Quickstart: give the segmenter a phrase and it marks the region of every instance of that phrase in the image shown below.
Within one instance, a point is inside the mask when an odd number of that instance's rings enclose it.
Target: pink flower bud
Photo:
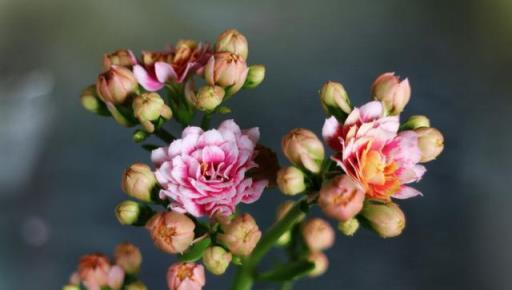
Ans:
[[[140,268],[142,261],[142,256],[139,249],[134,245],[130,243],[122,243],[118,244],[115,250],[114,257],[115,263],[123,268],[126,273],[130,274],[134,274],[138,272]]]
[[[246,37],[237,30],[233,29],[229,29],[220,34],[217,40],[215,48],[216,52],[229,52],[238,55],[246,61],[248,54],[248,43]]]
[[[188,249],[194,238],[194,234],[195,224],[190,218],[183,214],[172,211],[168,211],[170,212],[158,213],[147,223],[146,227],[149,231],[156,247],[165,252],[173,254],[181,253]]]
[[[108,285],[110,289],[115,290],[120,290],[123,285],[125,274],[123,268],[117,265],[116,265],[112,267],[111,268],[108,274]]]
[[[374,202],[366,202],[361,213],[364,218],[368,224],[377,234],[383,238],[395,237],[401,234],[405,226],[405,218],[404,214],[398,206],[394,203],[390,202],[386,203]]]
[[[352,111],[352,106],[349,99],[348,95],[341,83],[330,81],[325,83],[322,87],[320,91],[320,98],[322,106],[327,114],[333,115],[343,121]]]
[[[327,257],[324,253],[320,252],[310,252],[310,253],[307,258],[307,259],[315,265],[313,269],[308,275],[311,277],[317,277],[322,275],[327,271],[329,262]]]
[[[109,278],[109,273],[111,269],[110,262],[107,256],[97,253],[81,256],[78,267],[78,272],[80,279],[85,286],[89,289],[94,290],[100,290],[101,287],[108,286]]]
[[[134,93],[138,86],[137,82],[132,72],[128,69],[123,67],[117,66],[112,66],[109,70],[99,75],[97,80],[96,87],[98,94],[102,100],[106,103],[119,104],[123,103],[131,93]]]
[[[230,96],[237,92],[243,85],[246,79],[248,71],[248,68],[243,58],[235,54],[227,52],[221,52],[211,56],[205,67],[204,76],[208,84],[213,85],[217,85],[226,88],[226,92],[227,96]]]
[[[135,118],[140,122],[145,131],[150,133],[154,132],[155,128],[154,122],[158,121],[160,117],[168,121],[172,116],[172,112],[170,108],[164,102],[160,95],[156,93],[153,92],[149,93],[144,93],[135,97],[133,101],[132,106],[134,113]]]
[[[152,199],[152,192],[157,184],[157,181],[155,176],[151,169],[148,165],[141,163],[134,163],[124,171],[121,184],[122,190],[130,196],[143,201],[150,202]]]
[[[342,175],[334,178],[326,184],[323,185],[319,193],[319,206],[326,215],[339,221],[346,221],[352,218],[359,213],[363,206],[365,195],[364,190],[347,175]]]
[[[169,290],[201,290],[205,284],[205,275],[203,266],[199,264],[189,263],[176,263],[171,265],[167,273],[167,282]]]
[[[421,157],[420,162],[424,163],[431,161],[435,159],[440,155],[444,148],[444,138],[442,134],[438,129],[432,128],[423,127],[415,130],[417,134],[418,138],[418,146],[421,152]]]
[[[104,70],[106,71],[110,69],[110,67],[114,65],[119,66],[130,68],[134,65],[137,64],[137,60],[135,56],[131,50],[125,49],[120,49],[111,53],[105,54],[104,53],[103,62]]]
[[[229,265],[232,259],[232,253],[228,252],[223,248],[218,246],[213,246],[208,248],[207,248],[203,254],[203,262],[206,268],[212,273],[216,275],[220,275],[224,273]]]
[[[334,244],[335,238],[335,233],[331,226],[324,220],[319,218],[312,218],[314,219],[307,220],[302,229],[302,234],[305,242],[308,247],[311,251],[321,251],[325,250],[329,248]]]
[[[301,166],[313,173],[320,173],[321,167],[324,157],[324,148],[322,143],[314,133],[309,130],[300,128],[297,128],[292,130],[282,138],[282,149],[285,155],[294,165]]]
[[[372,86],[372,97],[376,100],[383,102],[384,108],[388,115],[398,115],[402,112],[409,101],[411,93],[411,89],[408,80],[406,79],[400,82],[400,79],[391,72],[389,72],[381,75],[375,80]]]
[[[250,255],[261,237],[261,232],[252,216],[248,214],[243,214],[238,216],[236,216],[231,222],[222,224],[221,226],[223,233],[218,235],[217,239],[230,250],[232,254],[239,256],[246,256]]]
[[[287,195],[295,195],[305,191],[306,190],[305,177],[304,173],[298,168],[293,166],[288,167],[280,169],[277,174],[277,183],[280,191]]]

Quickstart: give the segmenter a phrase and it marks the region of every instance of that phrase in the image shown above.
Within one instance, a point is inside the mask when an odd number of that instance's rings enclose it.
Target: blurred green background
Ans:
[[[316,92],[325,80],[337,80],[344,84],[355,105],[368,101],[370,83],[380,73],[391,70],[410,79],[414,95],[404,115],[425,114],[446,136],[446,152],[437,160],[428,165],[429,172],[419,186],[426,196],[400,203],[408,217],[406,230],[400,238],[383,240],[363,230],[351,239],[339,236],[336,246],[328,252],[331,266],[327,274],[317,279],[298,282],[296,289],[512,289],[512,252],[511,191],[512,135],[510,129],[512,118],[512,0],[422,1],[401,0],[317,1],[236,1],[36,0],[0,0],[0,289],[60,289],[74,268],[80,255],[94,251],[110,253],[116,243],[128,240],[139,246],[144,254],[142,278],[152,290],[165,289],[165,271],[175,258],[159,252],[143,230],[119,226],[113,214],[113,207],[124,198],[119,186],[122,169],[136,161],[149,162],[149,155],[131,142],[131,130],[121,128],[112,121],[93,116],[81,108],[78,99],[81,89],[92,82],[101,68],[102,54],[120,47],[158,49],[181,38],[213,41],[224,29],[234,27],[246,35],[250,45],[249,62],[267,65],[267,79],[259,88],[239,94],[229,102],[234,111],[232,115],[242,127],[260,126],[263,143],[278,150],[281,136],[294,127],[308,127],[319,133],[324,119]],[[275,191],[267,191],[258,203],[244,209],[254,213],[261,227],[267,228],[274,220],[270,213],[284,197]],[[221,278],[208,276],[206,290],[227,289],[233,273],[232,269]]]

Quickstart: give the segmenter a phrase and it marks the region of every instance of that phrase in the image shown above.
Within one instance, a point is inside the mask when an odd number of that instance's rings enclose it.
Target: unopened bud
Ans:
[[[280,191],[287,195],[295,195],[305,191],[306,190],[305,175],[301,170],[293,166],[289,166],[291,167],[282,168],[278,171],[277,176],[277,183]]]
[[[143,130],[138,129],[133,133],[132,137],[134,142],[136,143],[140,143],[147,139],[150,135],[149,133]]]
[[[246,61],[248,54],[248,43],[246,37],[237,30],[233,29],[229,29],[220,34],[216,42],[215,48],[216,52],[228,52],[236,54],[240,56]]]
[[[377,234],[383,238],[395,237],[401,234],[405,226],[405,216],[401,209],[396,204],[391,202],[385,203],[369,201],[365,203],[361,214],[365,221]]]
[[[340,232],[347,236],[353,236],[358,229],[359,227],[359,221],[355,218],[353,218],[346,221],[343,221],[338,224],[338,228]]]
[[[249,67],[249,69],[247,77],[243,86],[244,88],[248,88],[250,89],[255,88],[261,84],[265,77],[265,73],[266,71],[265,66],[261,65],[253,65]]]
[[[80,100],[83,107],[87,110],[93,113],[104,116],[110,116],[110,112],[108,110],[106,106],[99,98],[97,94],[95,85],[91,85],[83,90],[80,96]]]
[[[137,282],[133,282],[125,286],[124,290],[147,290],[147,289],[146,285],[143,282],[139,281],[135,281]]]
[[[299,128],[291,130],[288,134],[283,137],[282,142],[282,149],[285,155],[294,165],[301,166],[313,173],[319,173],[321,170],[321,166],[324,159],[324,148],[322,143],[316,135],[310,130]]]
[[[194,236],[195,223],[188,217],[184,214],[172,211],[159,213],[152,217],[146,226],[157,248],[167,253],[175,254],[178,253],[182,253],[188,249],[193,242]]]
[[[308,275],[311,277],[316,277],[320,276],[326,272],[328,268],[328,259],[326,255],[324,253],[320,252],[312,252],[308,255],[307,260],[313,263],[314,263],[314,267]]]
[[[248,214],[243,214],[236,217],[228,223],[225,223],[221,225],[223,232],[217,236],[218,241],[220,242],[228,248],[232,254],[239,256],[246,256],[250,255],[261,237],[261,233],[253,217]]]
[[[115,263],[123,268],[126,273],[130,274],[134,274],[138,272],[140,268],[142,261],[142,256],[140,250],[134,245],[130,243],[122,243],[118,244],[115,250],[114,257]]]
[[[319,218],[312,218],[314,219],[307,220],[302,229],[302,234],[305,242],[308,247],[311,251],[321,251],[325,250],[329,248],[334,244],[335,238],[335,233],[331,226],[324,220]]]
[[[104,70],[109,70],[112,65],[120,66],[130,68],[134,65],[137,64],[137,60],[135,56],[131,50],[125,49],[120,49],[113,52],[112,53],[104,54],[103,61]]]
[[[430,127],[430,121],[426,116],[422,115],[414,115],[410,117],[400,126],[400,130],[413,130],[424,127]]]
[[[62,289],[63,290],[81,290],[81,289],[78,285],[74,285],[68,284],[69,285],[65,285]]]
[[[149,202],[153,200],[152,194],[157,183],[156,177],[149,166],[145,164],[141,163],[134,163],[124,171],[122,179],[122,190],[130,196],[143,201]]]
[[[231,96],[239,90],[240,90],[245,82],[249,70],[244,59],[238,55],[227,52],[219,52],[210,58],[204,69],[204,75],[206,82],[210,85],[217,85],[226,89],[226,96]]]
[[[155,129],[155,125],[153,123],[157,121],[161,118],[165,120],[169,120],[172,116],[172,112],[170,108],[166,105],[160,95],[156,93],[153,92],[149,93],[144,93],[135,97],[132,104],[134,115],[139,121],[144,129],[148,132],[152,133]]]
[[[124,225],[132,225],[139,226],[144,225],[153,214],[153,212],[150,207],[143,204],[132,201],[127,200],[122,202],[116,207],[115,212],[117,218],[120,223]]]
[[[109,70],[99,75],[97,81],[96,86],[99,97],[106,103],[118,104],[122,104],[127,98],[130,94],[135,92],[138,87],[138,84],[132,72],[128,69],[124,67],[116,66],[112,66]]]
[[[330,181],[322,186],[320,190],[318,202],[321,209],[326,215],[339,221],[345,221],[349,220],[359,213],[362,208],[365,197],[365,191],[360,186],[360,185],[353,181],[351,177],[347,175],[341,175],[334,178]]]
[[[429,128],[423,127],[415,130],[418,136],[418,146],[421,151],[421,157],[420,162],[424,163],[431,161],[435,159],[440,155],[444,148],[444,138],[441,132],[434,128]]]
[[[320,98],[322,106],[324,110],[328,115],[332,115],[336,117],[338,121],[343,122],[352,110],[352,106],[350,100],[346,91],[342,85],[337,82],[329,81],[323,85],[320,91]]]
[[[224,273],[229,265],[232,259],[232,253],[228,252],[223,248],[219,246],[213,246],[206,249],[203,255],[203,263],[208,270],[213,274],[220,275]]]
[[[201,111],[212,111],[219,106],[222,102],[224,98],[225,92],[223,88],[219,86],[207,85],[200,88],[197,93],[195,97],[194,103],[197,109]]]
[[[402,81],[396,76],[392,72],[388,72],[381,75],[375,80],[372,86],[371,90],[373,99],[377,100],[382,102],[385,110],[388,115],[398,115],[402,112],[409,101],[411,93],[411,89],[409,84],[408,79]]]

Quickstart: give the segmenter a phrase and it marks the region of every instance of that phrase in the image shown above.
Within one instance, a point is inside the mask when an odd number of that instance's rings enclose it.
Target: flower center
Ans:
[[[229,178],[222,173],[218,171],[221,169],[219,164],[202,162],[200,165],[200,172],[204,179],[208,181],[225,181]]]
[[[190,279],[193,275],[193,273],[192,268],[186,265],[181,265],[177,270],[177,275],[178,279],[182,281],[186,279]]]

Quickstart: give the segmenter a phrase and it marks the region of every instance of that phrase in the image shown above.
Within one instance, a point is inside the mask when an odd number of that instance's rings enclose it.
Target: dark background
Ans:
[[[120,191],[120,176],[123,168],[136,161],[149,162],[149,155],[131,142],[131,130],[119,127],[113,121],[96,117],[83,110],[78,101],[80,90],[93,81],[100,68],[102,54],[120,47],[157,49],[184,37],[213,41],[224,29],[234,27],[246,34],[250,44],[249,62],[267,65],[267,80],[257,89],[240,93],[229,102],[234,111],[232,115],[242,127],[261,126],[263,143],[278,150],[281,136],[293,127],[308,127],[319,133],[324,119],[316,92],[325,80],[338,80],[345,85],[354,103],[367,102],[371,82],[380,73],[391,70],[409,78],[413,89],[412,99],[404,114],[426,114],[446,136],[445,154],[428,165],[429,172],[419,186],[426,196],[400,203],[408,217],[406,230],[400,238],[383,240],[363,230],[351,239],[338,235],[336,246],[328,251],[332,267],[324,277],[300,281],[295,289],[512,289],[512,235],[510,213],[512,180],[510,171],[512,137],[510,126],[512,119],[511,69],[512,61],[512,0],[422,1],[275,1],[163,1],[99,0],[77,1],[0,0],[0,289],[59,289],[73,270],[80,255],[93,251],[111,252],[116,243],[128,240],[139,246],[144,254],[142,277],[151,290],[165,289],[165,271],[175,258],[155,250],[145,230],[119,226],[113,215],[113,207],[126,197]],[[250,210],[264,229],[271,224],[276,203],[285,199],[276,191],[268,191]],[[208,276],[206,289],[227,289],[233,273],[232,269],[221,278]]]

